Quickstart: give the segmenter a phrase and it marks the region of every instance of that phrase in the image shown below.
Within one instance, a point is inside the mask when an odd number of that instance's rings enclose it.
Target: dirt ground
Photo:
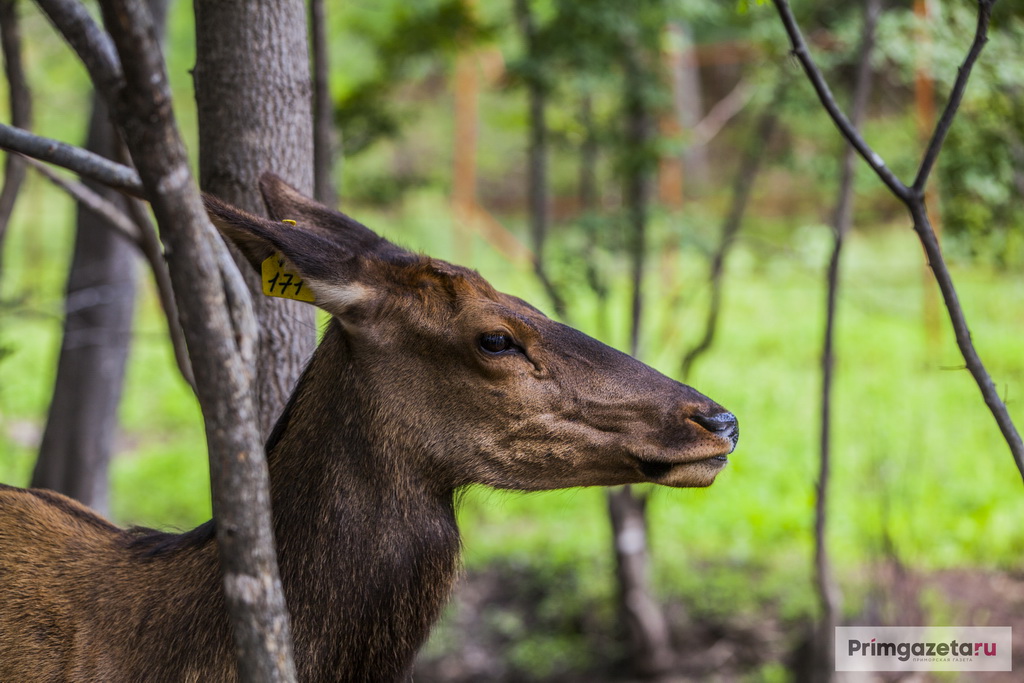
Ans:
[[[558,597],[574,590],[573,578],[560,574],[537,576],[527,567],[502,566],[470,574],[463,579],[447,615],[417,663],[415,679],[418,683],[461,683],[551,681],[570,683],[632,682],[624,638],[617,636],[610,605],[591,605]],[[853,683],[916,683],[960,681],[967,683],[1016,683],[1024,679],[1024,575],[993,571],[955,570],[919,575],[892,566],[870,570],[873,577],[862,613],[847,625],[930,625],[1011,626],[1013,630],[1013,663],[1018,672],[946,674],[847,674],[837,680]],[[805,621],[785,621],[767,609],[755,618],[750,616],[689,620],[684,604],[667,606],[678,656],[674,671],[657,683],[783,681],[809,680],[801,673],[806,659],[809,624]]]

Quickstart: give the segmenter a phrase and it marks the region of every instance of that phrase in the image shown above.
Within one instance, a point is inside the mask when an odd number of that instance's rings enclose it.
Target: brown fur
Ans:
[[[496,291],[474,271],[405,252],[348,218],[312,202],[271,175],[261,185],[272,216],[297,220],[297,228],[251,216],[210,198],[208,206],[215,223],[255,265],[278,250],[306,277],[318,300],[334,317],[267,445],[274,522],[282,581],[292,618],[296,666],[305,681],[395,681],[406,676],[457,575],[459,543],[453,503],[455,491],[470,484],[525,490],[652,481],[673,486],[710,485],[737,441],[734,419],[711,400],[579,332],[551,320],[524,302]],[[72,500],[54,493],[0,486],[0,681],[235,681],[230,633],[224,612],[212,522],[182,535],[119,529]],[[515,348],[495,355],[481,348],[481,335],[500,331],[514,340]]]

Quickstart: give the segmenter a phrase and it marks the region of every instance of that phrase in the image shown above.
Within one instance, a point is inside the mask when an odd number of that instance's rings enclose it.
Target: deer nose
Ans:
[[[696,415],[692,416],[691,419],[706,430],[724,438],[730,439],[735,445],[738,440],[738,422],[735,416],[729,412],[722,412],[710,416]]]

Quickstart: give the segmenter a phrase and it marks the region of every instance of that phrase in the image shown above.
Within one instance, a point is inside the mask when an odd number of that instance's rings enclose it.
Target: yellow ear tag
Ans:
[[[268,296],[290,299],[307,302],[315,302],[314,292],[306,285],[299,274],[287,266],[286,261],[280,253],[276,253],[263,261],[261,268],[263,293]],[[288,219],[281,221],[296,226],[296,221]]]

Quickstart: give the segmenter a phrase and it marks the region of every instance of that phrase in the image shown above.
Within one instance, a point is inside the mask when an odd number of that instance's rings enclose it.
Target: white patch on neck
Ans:
[[[314,283],[313,288],[317,298],[317,303],[333,313],[341,313],[369,298],[371,294],[370,288],[358,282],[340,283],[330,283],[319,281]]]

